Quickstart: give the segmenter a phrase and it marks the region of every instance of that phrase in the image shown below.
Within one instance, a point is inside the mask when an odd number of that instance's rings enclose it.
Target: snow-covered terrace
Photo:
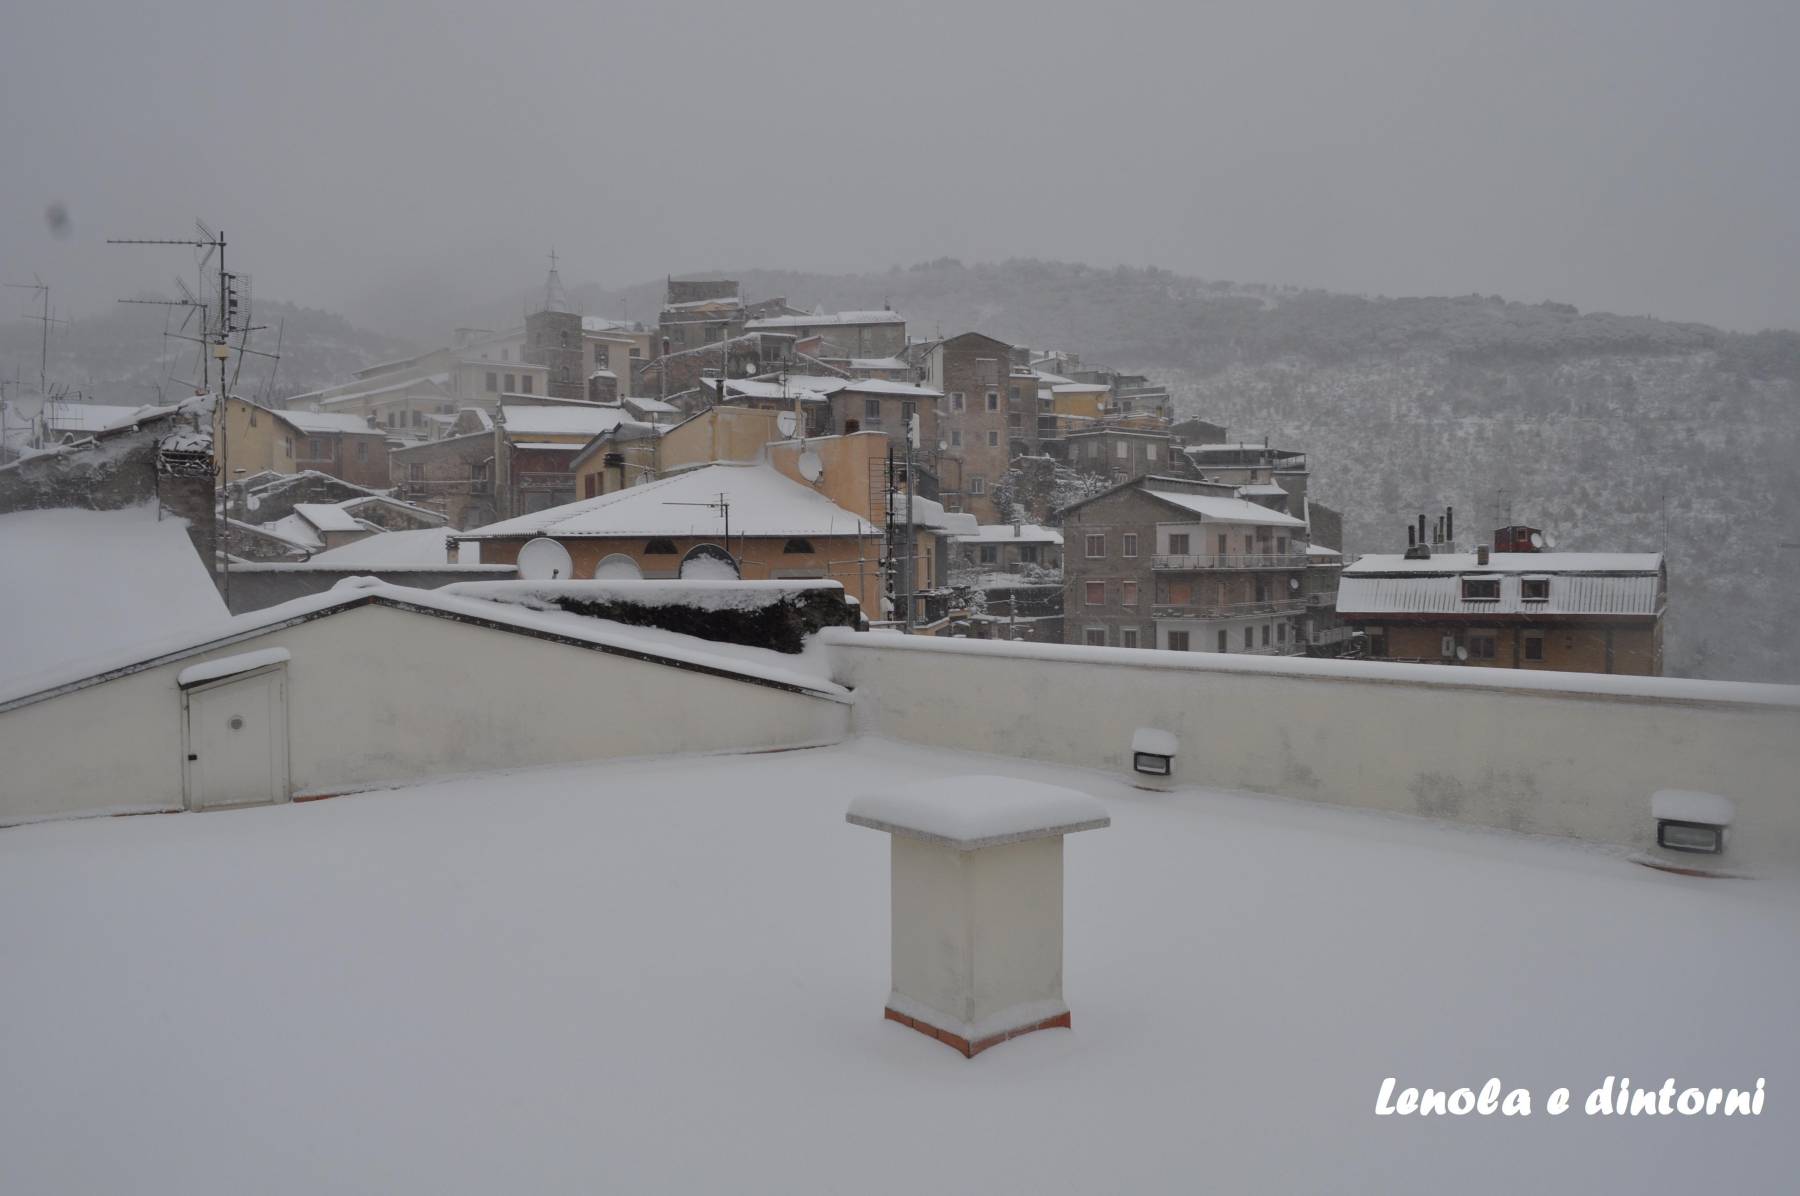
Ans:
[[[1593,847],[1263,797],[1192,789],[1149,795],[1101,773],[861,739],[837,747],[762,755],[646,760],[471,777],[322,802],[206,815],[39,824],[0,832],[0,953],[6,960],[0,1151],[9,1190],[238,1192],[1401,1192],[1644,1191],[1789,1190],[1794,1164],[1798,889],[1787,881],[1703,881],[1647,870]],[[1074,1028],[1036,1033],[968,1059],[880,1016],[888,981],[887,839],[844,824],[848,797],[869,788],[945,774],[997,771],[1083,789],[1105,802],[1114,826],[1069,841],[1064,984]],[[1585,1117],[1580,1104],[1609,1074],[1644,1084],[1750,1087],[1767,1076],[1768,1106],[1759,1118]],[[1376,1092],[1388,1075],[1409,1086],[1477,1087],[1490,1076],[1533,1092],[1531,1117],[1376,1118]],[[1556,1086],[1573,1090],[1575,1108],[1550,1118],[1542,1100]]]

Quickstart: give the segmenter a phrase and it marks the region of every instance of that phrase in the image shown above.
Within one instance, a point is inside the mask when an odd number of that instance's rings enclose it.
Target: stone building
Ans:
[[[945,395],[939,410],[941,461],[937,468],[941,500],[948,510],[972,513],[982,522],[998,522],[998,512],[990,492],[1009,467],[1013,454],[1013,429],[1023,429],[1028,414],[1035,444],[1036,389],[1012,379],[1011,345],[979,333],[970,332],[912,348],[927,387]],[[1017,426],[1009,417],[1019,415]]]
[[[1176,650],[1265,654],[1302,654],[1306,641],[1304,585],[1309,562],[1304,521],[1236,497],[1231,486],[1153,475],[1137,478],[1063,509],[1066,643]]]

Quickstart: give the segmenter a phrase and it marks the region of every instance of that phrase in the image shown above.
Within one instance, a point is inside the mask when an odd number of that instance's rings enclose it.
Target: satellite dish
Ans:
[[[688,580],[737,580],[740,576],[737,564],[723,548],[714,544],[705,543],[694,546],[684,557],[679,570],[680,578]]]
[[[1459,645],[1456,650],[1456,658],[1460,661],[1466,661],[1469,655],[1467,647]]]
[[[528,542],[520,549],[517,560],[517,567],[520,577],[527,580],[569,580],[573,575],[572,559],[567,549],[556,541],[545,537],[538,537]]]
[[[596,580],[637,580],[642,578],[642,572],[637,562],[629,556],[621,553],[612,553],[603,558],[596,567],[593,575]]]
[[[797,423],[794,413],[790,411],[778,413],[777,425],[778,431],[783,437],[792,438],[795,434]]]
[[[798,459],[798,469],[802,477],[809,482],[817,482],[822,478],[824,470],[822,458],[816,451],[809,448],[802,451]]]
[[[1530,535],[1529,540],[1533,548],[1540,549],[1545,546],[1545,537],[1538,532],[1534,532]]]
[[[1549,534],[1544,537],[1544,546],[1553,550],[1557,547],[1557,539],[1553,534]]]
[[[250,495],[245,502],[250,511],[255,511],[259,509],[262,503],[260,496],[256,495]]]
[[[1298,590],[1300,587],[1300,581],[1298,578],[1290,577],[1288,583],[1290,590]]]

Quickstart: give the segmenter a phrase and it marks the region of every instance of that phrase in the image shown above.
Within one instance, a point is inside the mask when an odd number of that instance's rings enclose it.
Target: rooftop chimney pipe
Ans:
[[[1447,540],[1454,543],[1453,517],[1453,507],[1447,505],[1445,515],[1445,535]]]
[[[1422,544],[1426,543],[1426,517],[1422,512],[1418,517],[1418,542]]]
[[[1416,543],[1415,531],[1413,526],[1410,522],[1407,526],[1408,544],[1409,548],[1414,547]]]

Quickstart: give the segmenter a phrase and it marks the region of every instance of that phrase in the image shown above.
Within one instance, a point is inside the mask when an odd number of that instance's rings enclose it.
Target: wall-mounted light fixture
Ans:
[[[1173,733],[1161,729],[1139,727],[1134,731],[1131,748],[1134,781],[1140,788],[1167,788],[1172,780],[1174,760],[1178,752],[1178,739]]]
[[[1652,795],[1652,814],[1656,824],[1656,843],[1659,848],[1687,853],[1720,854],[1724,848],[1727,829],[1733,821],[1734,807],[1730,800],[1719,795],[1686,790],[1660,790]]]

